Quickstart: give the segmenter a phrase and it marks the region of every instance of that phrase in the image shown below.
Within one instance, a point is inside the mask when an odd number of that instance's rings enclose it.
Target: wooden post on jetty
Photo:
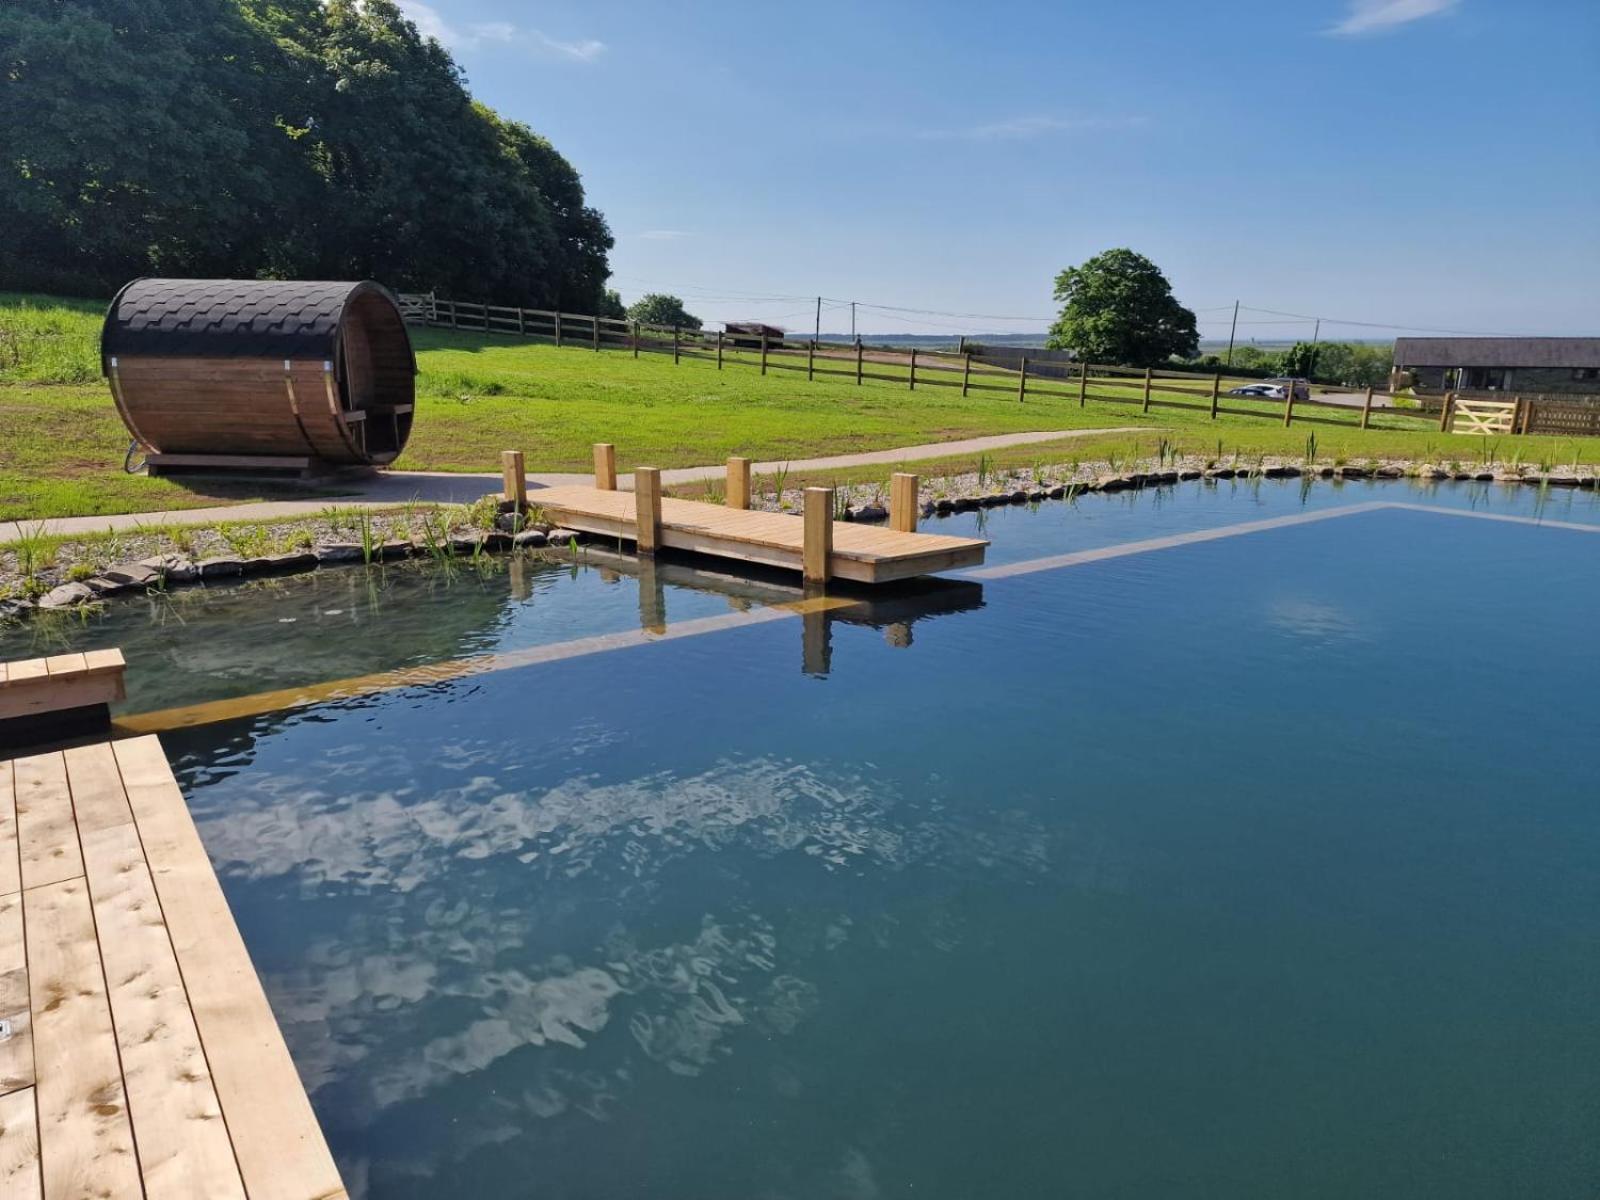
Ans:
[[[518,507],[518,511],[525,509],[527,504],[527,494],[524,453],[519,450],[507,450],[502,453],[503,487],[503,498],[507,501],[514,501]]]
[[[918,475],[898,472],[891,475],[890,506],[890,528],[899,532],[915,532],[919,515],[918,504]]]
[[[594,464],[595,486],[597,490],[610,491],[617,490],[615,462],[615,448],[613,444],[600,443],[594,445]]]
[[[822,585],[828,582],[832,547],[834,498],[833,488],[809,487],[804,489],[803,530],[803,579],[806,584]]]
[[[659,546],[661,515],[660,470],[653,467],[636,467],[634,472],[636,515],[636,551],[642,555],[653,555]]]
[[[732,456],[727,461],[727,476],[725,494],[726,507],[737,509],[746,509],[750,508],[751,460],[745,457]]]

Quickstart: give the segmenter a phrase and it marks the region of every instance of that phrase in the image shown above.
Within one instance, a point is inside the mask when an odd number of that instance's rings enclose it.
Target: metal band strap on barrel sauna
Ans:
[[[144,437],[138,428],[124,399],[120,378],[118,357],[114,355],[108,358],[107,371],[114,402],[127,427],[135,440],[148,449],[152,444]]]
[[[315,458],[319,453],[317,447],[311,438],[300,413],[292,375],[293,360],[284,358],[285,386],[290,409],[301,436],[310,452]]]
[[[370,457],[363,448],[358,448],[352,439],[348,425],[343,420],[335,386],[332,360],[323,360],[323,379],[330,412],[333,417],[335,425],[345,443],[353,455],[361,462],[370,462]]]

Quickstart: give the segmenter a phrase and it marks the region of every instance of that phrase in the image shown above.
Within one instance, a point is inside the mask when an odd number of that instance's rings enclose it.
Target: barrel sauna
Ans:
[[[144,279],[129,282],[112,301],[102,330],[102,366],[118,410],[134,439],[147,448],[151,472],[225,469],[295,471],[381,466],[393,462],[405,445],[413,420],[416,366],[409,335],[394,295],[375,282]]]

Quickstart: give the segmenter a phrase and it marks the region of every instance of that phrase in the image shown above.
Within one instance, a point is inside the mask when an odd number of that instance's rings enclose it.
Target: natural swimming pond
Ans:
[[[498,655],[498,670],[166,731],[162,735],[352,1193],[376,1197],[499,1196],[1591,1196],[1600,1186],[1600,814],[1595,805],[1595,605],[1600,567],[1595,494],[1297,483],[1169,488],[980,514],[993,545],[988,576],[857,604],[808,608],[774,580],[735,586],[666,562],[641,580],[627,561],[501,565],[492,571],[352,570],[120,605],[90,622],[0,635],[0,658],[47,638],[128,649],[132,709],[156,709],[479,655]],[[1318,519],[1037,571],[1038,559],[1145,539],[1294,516]],[[1545,521],[1548,527],[1401,508],[1338,510],[1375,501]],[[645,644],[639,626],[686,634]],[[977,528],[973,513],[935,527]]]

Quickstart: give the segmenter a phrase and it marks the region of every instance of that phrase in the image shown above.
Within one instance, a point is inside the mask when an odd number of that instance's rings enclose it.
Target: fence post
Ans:
[[[1517,435],[1523,432],[1523,420],[1524,414],[1522,397],[1518,396],[1513,399],[1514,405],[1511,424],[1511,435]]]
[[[914,474],[895,472],[891,477],[890,506],[890,525],[893,530],[903,532],[915,532],[918,518],[918,493],[919,477]]]
[[[525,511],[527,504],[527,497],[524,455],[520,450],[507,450],[502,452],[503,498],[507,501],[515,501],[518,507],[517,511]]]
[[[1210,418],[1214,420],[1218,415],[1220,387],[1222,377],[1220,372],[1217,372],[1214,377],[1210,405]]]
[[[660,522],[660,470],[653,467],[636,467],[634,472],[636,515],[636,551],[642,555],[654,554],[659,544]]]
[[[735,509],[748,509],[750,505],[751,463],[750,458],[734,456],[727,459],[727,473],[725,495],[726,506]]]
[[[859,338],[856,341],[856,385],[859,386],[863,383],[863,361],[862,344]]]
[[[482,330],[486,333],[491,332],[490,317],[490,311],[486,300],[482,305]]]
[[[718,371],[722,370],[723,362],[724,331],[719,330],[717,334],[716,353],[716,363]]]
[[[1453,392],[1445,392],[1441,408],[1441,419],[1439,429],[1441,433],[1449,431],[1455,401]]]
[[[631,333],[633,357],[638,358],[640,350],[640,323],[636,321],[631,324]]]
[[[1532,399],[1525,399],[1524,404],[1522,434],[1530,433],[1536,417],[1536,402]]]
[[[915,347],[912,347],[910,351],[908,384],[910,390],[915,390],[917,353]]]
[[[680,361],[681,344],[680,333],[680,327],[677,325],[673,325],[673,361],[676,366]]]
[[[816,348],[816,339],[812,338],[808,343],[807,370],[807,375],[808,381],[812,381],[814,377],[814,356]]]
[[[963,351],[963,371],[961,389],[961,395],[965,398],[968,394],[968,390],[970,375],[971,353]]]
[[[591,317],[592,327],[592,342],[593,348],[597,353],[600,349],[600,317],[596,314]]]
[[[563,336],[562,317],[560,311],[553,312],[554,323],[555,345],[560,348],[563,343]]]
[[[1151,396],[1153,369],[1148,367],[1145,372],[1143,386],[1143,393],[1142,412],[1148,413],[1151,405]]]
[[[1080,368],[1080,378],[1079,397],[1080,409],[1086,405],[1089,364],[1086,359],[1079,364]]]
[[[450,320],[451,328],[455,329],[459,327],[458,309],[455,301],[449,301],[450,309]]]
[[[597,490],[610,491],[617,490],[615,463],[615,448],[613,444],[599,443],[593,446],[595,486]]]
[[[806,584],[824,584],[828,581],[832,546],[834,495],[833,488],[808,487],[804,489],[803,525],[803,579]]]
[[[526,336],[525,315],[525,311],[522,307],[518,306],[517,310],[518,332],[520,336]]]
[[[764,329],[761,334],[760,353],[760,372],[764,377],[767,373],[768,343],[768,337]]]
[[[1019,403],[1025,402],[1027,374],[1028,360],[1024,355],[1021,359],[1017,398]]]
[[[1366,387],[1360,424],[1360,428],[1365,429],[1369,428],[1370,417],[1374,392],[1374,388],[1370,385]]]
[[[1285,386],[1286,391],[1283,423],[1286,428],[1291,425],[1296,386],[1291,379]]]

